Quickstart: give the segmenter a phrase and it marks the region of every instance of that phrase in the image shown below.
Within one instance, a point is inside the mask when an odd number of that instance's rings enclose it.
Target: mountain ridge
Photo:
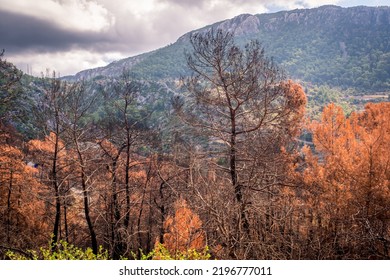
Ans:
[[[111,63],[106,66],[82,71],[68,78],[73,80],[82,79],[91,79],[101,76],[111,77],[120,75],[124,68],[129,69],[136,76],[143,79],[174,79],[187,74],[184,51],[190,49],[189,37],[195,32],[206,32],[211,29],[220,29],[230,32],[234,32],[236,41],[242,45],[252,39],[259,40],[265,48],[266,55],[274,58],[276,62],[282,66],[292,78],[318,84],[329,84],[336,86],[374,88],[381,90],[387,90],[390,86],[390,70],[386,66],[390,61],[390,7],[385,6],[375,7],[360,6],[345,8],[333,5],[327,5],[311,9],[299,9],[252,15],[248,14],[242,14],[227,20],[217,22],[186,33],[181,36],[173,43],[154,51],[123,59]]]

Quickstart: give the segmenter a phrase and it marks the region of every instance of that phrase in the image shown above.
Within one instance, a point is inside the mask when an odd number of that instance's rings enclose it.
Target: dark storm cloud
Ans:
[[[17,54],[23,52],[47,52],[71,50],[75,48],[92,49],[92,50],[105,49],[109,43],[113,43],[113,39],[109,37],[108,33],[86,32],[66,30],[48,21],[29,16],[3,11],[0,10],[0,49],[6,49],[7,53],[12,54]]]

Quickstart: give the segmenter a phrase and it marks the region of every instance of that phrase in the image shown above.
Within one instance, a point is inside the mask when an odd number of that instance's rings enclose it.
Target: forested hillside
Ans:
[[[189,38],[192,34],[206,32],[211,29],[221,29],[225,31],[234,33],[237,44],[242,47],[251,40],[258,40],[263,46],[268,57],[272,58],[285,71],[287,76],[298,81],[303,85],[308,97],[309,104],[307,114],[318,119],[325,103],[333,102],[343,107],[347,115],[353,111],[362,109],[367,102],[381,102],[389,100],[390,92],[390,62],[389,58],[390,46],[390,7],[361,7],[344,8],[333,6],[323,6],[319,8],[277,12],[279,13],[251,15],[246,14],[199,29],[188,33],[179,38],[175,43],[154,51],[114,62],[104,67],[82,71],[71,77],[64,77],[68,80],[87,79],[103,79],[120,75],[123,69],[130,69],[134,77],[143,80],[156,81],[176,92],[176,87],[170,85],[181,77],[190,74],[186,61],[186,53],[191,52],[191,46]]]
[[[389,31],[379,27],[389,22],[388,8],[362,8],[344,9],[332,7],[255,16],[244,15],[204,30],[185,35],[171,46],[99,69],[79,74],[85,80],[63,79],[51,73],[41,78],[25,76],[1,55],[0,68],[0,259],[362,259],[390,259],[390,102],[368,103],[354,111],[338,93],[344,88],[335,88],[332,79],[311,87],[310,94],[304,93],[310,83],[291,78],[284,70],[283,65],[303,79],[317,73],[299,69],[305,65],[298,59],[288,67],[286,60],[270,59],[274,52],[286,53],[276,47],[269,52],[266,44],[250,39],[251,31],[271,30],[283,40],[280,30],[290,27],[295,40],[299,38],[294,26],[304,28],[305,24],[316,27],[311,21],[314,15],[323,14],[321,27],[328,28],[343,18],[349,25],[335,42],[341,49],[338,59],[354,61],[352,41],[345,40],[345,47],[337,41],[363,22],[359,17],[364,10],[369,16],[368,26],[378,25],[375,38]],[[187,52],[176,61],[168,60],[177,44],[185,44]],[[385,78],[378,81],[378,89],[387,92],[389,75],[381,71]],[[159,67],[168,62],[184,68],[184,72],[166,66],[160,73]],[[388,45],[383,43],[380,57],[388,55]],[[301,57],[310,57],[310,51],[304,50]],[[182,79],[174,79],[178,74],[187,73]],[[346,67],[345,72],[350,76],[353,71]],[[328,71],[341,78],[340,72]],[[235,33],[227,32],[234,26]],[[352,78],[353,87],[359,87]]]
[[[184,54],[185,50],[190,50],[189,36],[193,33],[206,31],[211,28],[234,32],[236,37],[236,42],[242,46],[250,40],[256,39],[264,46],[268,56],[273,57],[275,61],[283,67],[291,77],[320,86],[325,85],[333,87],[352,88],[362,92],[389,91],[390,61],[389,53],[390,49],[390,7],[363,7],[343,8],[335,6],[324,6],[316,9],[285,11],[271,14],[243,15],[196,30],[184,35],[173,44],[149,53],[115,62],[105,67],[84,71],[76,74],[74,78],[91,78],[99,75],[108,76],[119,76],[123,68],[129,68],[138,77],[155,80],[165,78],[177,78],[188,73]]]

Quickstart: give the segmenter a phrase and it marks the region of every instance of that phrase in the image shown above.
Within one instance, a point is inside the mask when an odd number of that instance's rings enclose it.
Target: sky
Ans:
[[[47,71],[56,71],[59,76],[71,75],[83,70],[106,65],[113,61],[154,50],[175,42],[182,35],[192,30],[245,13],[254,14],[266,13],[299,8],[312,8],[330,4],[346,7],[361,5],[370,6],[390,6],[390,0],[226,0],[0,0],[0,50],[5,49],[4,57],[8,61],[13,63],[24,72],[38,76]]]

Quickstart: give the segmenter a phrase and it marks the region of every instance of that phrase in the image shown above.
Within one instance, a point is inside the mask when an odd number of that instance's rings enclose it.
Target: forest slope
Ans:
[[[185,51],[190,51],[189,36],[195,32],[205,32],[213,28],[235,33],[236,42],[242,45],[251,40],[256,39],[264,46],[267,56],[273,57],[275,61],[283,67],[291,78],[318,85],[327,85],[332,87],[353,88],[363,92],[388,91],[390,87],[390,7],[361,7],[343,8],[335,6],[323,6],[315,9],[304,9],[265,14],[252,15],[244,14],[185,34],[174,43],[154,51],[114,62],[104,67],[82,71],[69,79],[87,79],[102,76],[118,76],[124,68],[130,69],[138,78],[154,80],[177,78],[188,73],[185,60]]]

